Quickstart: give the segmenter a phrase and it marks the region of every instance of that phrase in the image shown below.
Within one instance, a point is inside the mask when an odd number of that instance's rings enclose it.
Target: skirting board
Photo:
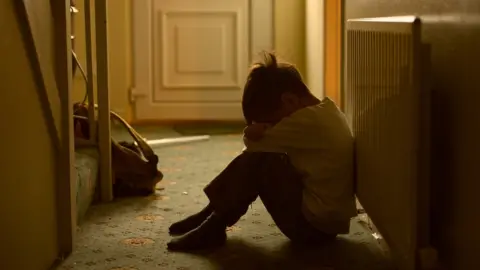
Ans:
[[[180,144],[195,142],[206,141],[210,139],[210,135],[203,135],[199,136],[184,136],[180,137],[168,138],[153,140],[146,140],[148,144],[152,147],[156,147],[169,146],[173,145]]]

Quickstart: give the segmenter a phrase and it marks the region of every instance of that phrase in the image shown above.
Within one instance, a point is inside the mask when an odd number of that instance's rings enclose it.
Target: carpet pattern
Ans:
[[[357,219],[352,220],[350,234],[338,237],[335,243],[324,247],[299,249],[290,245],[288,239],[282,235],[273,222],[260,201],[256,201],[246,215],[234,226],[228,229],[229,238],[226,246],[217,250],[191,254],[170,252],[166,250],[166,244],[170,239],[167,228],[171,223],[199,210],[206,204],[207,200],[202,191],[203,187],[228,164],[231,159],[239,153],[243,146],[240,135],[215,136],[209,141],[156,149],[160,160],[160,169],[165,173],[165,178],[159,185],[156,194],[149,197],[121,199],[110,203],[95,205],[90,208],[83,224],[79,227],[76,248],[72,255],[61,264],[58,269],[136,270],[161,269],[191,270],[214,269],[308,269],[331,270],[382,270],[393,269],[390,261],[383,256],[379,246]]]

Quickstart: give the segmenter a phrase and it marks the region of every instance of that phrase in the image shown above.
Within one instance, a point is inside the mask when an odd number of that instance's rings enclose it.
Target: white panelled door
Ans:
[[[243,118],[241,108],[241,97],[246,76],[253,57],[263,50],[271,50],[273,46],[273,0],[256,1],[252,0],[134,0],[133,5],[133,40],[134,86],[131,91],[131,101],[134,102],[136,120],[239,120]]]

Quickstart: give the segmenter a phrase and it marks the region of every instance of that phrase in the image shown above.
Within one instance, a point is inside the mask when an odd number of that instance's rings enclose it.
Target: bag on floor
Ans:
[[[146,196],[155,192],[155,187],[163,178],[162,172],[157,169],[158,161],[158,157],[139,133],[132,127],[120,116],[114,112],[110,113],[112,123],[118,123],[124,127],[132,137],[133,141],[131,142],[122,141],[118,142],[112,138],[111,141],[112,152],[113,192],[115,197],[132,196]],[[89,139],[88,107],[83,104],[75,104],[74,108],[75,116],[74,122],[76,138]]]

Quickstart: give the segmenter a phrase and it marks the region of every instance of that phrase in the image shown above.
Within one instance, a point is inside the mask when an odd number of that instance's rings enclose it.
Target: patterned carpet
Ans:
[[[226,246],[218,250],[194,254],[174,253],[166,250],[166,244],[169,240],[168,227],[172,222],[200,210],[207,201],[201,190],[243,147],[240,135],[213,136],[210,141],[156,149],[160,159],[160,168],[165,174],[165,179],[160,183],[156,194],[147,198],[133,198],[118,200],[111,203],[92,206],[79,230],[75,251],[58,269],[132,270],[165,269],[187,270],[218,269],[291,269],[348,270],[381,270],[392,269],[390,261],[383,257],[380,249],[373,238],[355,218],[352,222],[350,234],[338,237],[337,241],[330,246],[312,249],[299,249],[290,246],[288,241],[278,230],[260,201],[255,202],[250,210],[236,226],[228,229],[229,239]]]

